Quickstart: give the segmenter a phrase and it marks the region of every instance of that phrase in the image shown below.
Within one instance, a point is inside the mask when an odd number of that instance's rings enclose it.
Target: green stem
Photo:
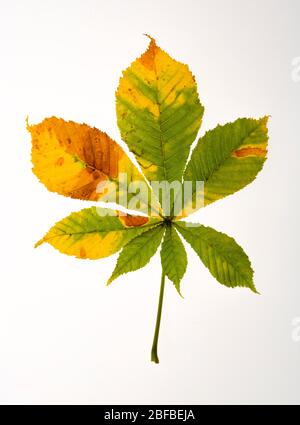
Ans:
[[[165,281],[165,276],[163,272],[162,271],[161,282],[159,298],[157,314],[155,330],[154,336],[151,353],[151,361],[156,362],[154,363],[159,363],[159,360],[157,352],[158,339],[159,335],[160,326],[162,309],[164,293]]]

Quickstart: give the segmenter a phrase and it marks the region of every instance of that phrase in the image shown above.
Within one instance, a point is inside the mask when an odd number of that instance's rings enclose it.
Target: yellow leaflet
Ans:
[[[90,207],[71,214],[67,217],[55,224],[41,240],[35,245],[38,246],[45,242],[50,244],[64,254],[71,255],[83,259],[99,259],[114,254],[133,238],[147,230],[158,223],[160,221],[146,217],[127,215],[121,215],[116,211],[94,207]]]
[[[95,128],[90,127],[85,124],[81,124],[52,117],[36,125],[27,125],[32,138],[32,152],[33,172],[49,190],[69,197],[87,200],[100,200],[103,196],[107,196],[107,189],[102,191],[98,189],[103,184],[109,182],[113,185],[108,187],[115,189],[117,196],[119,192],[118,177],[120,173],[126,173],[128,181],[146,181],[119,145],[105,133]]]
[[[184,167],[189,153],[189,149],[197,134],[203,114],[203,109],[198,98],[196,82],[187,65],[178,62],[173,59],[157,45],[154,39],[150,37],[150,44],[145,53],[135,61],[124,71],[116,93],[116,103],[118,123],[122,137],[136,157],[148,180],[166,180],[170,182],[177,180],[181,181]]]

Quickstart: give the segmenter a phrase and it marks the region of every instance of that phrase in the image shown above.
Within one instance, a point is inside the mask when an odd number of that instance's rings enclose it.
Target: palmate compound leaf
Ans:
[[[116,266],[112,274],[107,283],[108,285],[119,276],[125,273],[129,272],[134,271],[143,267],[149,262],[151,258],[156,252],[161,242],[164,233],[165,227],[161,224],[157,224],[154,228],[150,229],[131,240],[128,244],[125,245],[118,258]]]
[[[156,45],[155,40],[151,38],[150,44],[146,52],[124,71],[116,93],[117,119],[122,138],[136,157],[145,176],[141,174],[121,148],[106,134],[94,128],[52,117],[28,129],[32,136],[33,147],[32,151],[33,171],[49,190],[78,199],[114,201],[130,209],[140,209],[140,203],[160,214],[160,219],[137,216],[106,215],[94,206],[72,214],[54,225],[37,245],[47,242],[63,253],[81,258],[97,259],[110,255],[123,248],[108,284],[120,275],[140,268],[147,264],[158,248],[165,233],[161,250],[162,274],[156,324],[150,359],[158,363],[157,347],[166,275],[180,292],[180,282],[185,272],[187,260],[185,250],[177,231],[186,239],[215,278],[221,283],[229,287],[247,287],[256,292],[253,282],[253,271],[248,257],[239,245],[230,237],[211,228],[195,224],[191,227],[183,222],[175,221],[195,211],[193,202],[204,194],[204,206],[239,190],[254,180],[264,163],[267,151],[267,117],[258,120],[244,118],[208,131],[198,142],[186,167],[189,151],[199,129],[204,109],[199,101],[195,80],[187,66],[174,60]],[[128,190],[128,184],[134,182],[145,183],[147,178],[149,182],[171,183],[175,181],[194,182],[192,194],[184,193],[184,210],[178,213],[172,198],[170,214],[161,214],[165,207],[151,204],[150,189],[137,196],[139,200],[138,207],[128,206],[127,200],[136,194]],[[126,184],[118,179],[122,173],[127,173]],[[204,190],[196,187],[195,182],[204,182]]]
[[[127,202],[135,195],[128,193],[127,186],[132,182],[143,182],[145,191],[141,193],[140,198],[137,203],[138,209],[141,204],[148,213],[149,189],[144,178],[120,146],[105,133],[95,128],[90,127],[85,124],[81,124],[52,117],[36,125],[27,125],[32,137],[32,152],[33,172],[46,187],[51,191],[70,197],[84,200],[116,202],[123,206],[128,207]],[[129,209],[137,209],[132,201]],[[125,176],[123,180],[120,176]]]
[[[216,128],[207,132],[198,142],[192,153],[184,174],[184,180],[193,182],[200,181],[204,181],[204,187],[201,188],[201,193],[196,193],[195,184],[193,187],[192,198],[194,202],[196,196],[203,197],[204,206],[232,194],[241,189],[253,181],[258,173],[262,168],[265,161],[267,152],[268,132],[267,125],[268,117],[264,117],[260,119],[253,119],[243,118]],[[184,213],[178,214],[179,217],[187,216],[191,211],[191,199],[187,199],[184,209]]]
[[[118,124],[122,137],[136,157],[145,175],[149,181],[182,181],[182,176],[191,145],[195,138],[200,126],[204,109],[199,100],[195,79],[187,66],[172,59],[169,55],[156,45],[155,40],[151,38],[150,44],[146,52],[129,66],[123,73],[116,94],[116,107]]]
[[[236,243],[234,239],[209,227],[201,225],[182,222],[177,222],[176,227],[183,237],[192,247],[213,276],[222,284],[228,287],[237,287],[237,286],[250,288],[253,292],[257,293],[256,289],[253,282],[253,271],[248,257],[241,247]]]
[[[187,257],[185,249],[183,244],[174,227],[175,226],[167,225],[165,233],[164,238],[161,249],[161,260],[163,272],[170,280],[174,283],[175,287],[180,295],[180,282],[186,270],[187,264]]]
[[[55,224],[41,240],[35,245],[37,246],[44,242],[48,243],[61,252],[65,254],[74,256],[83,259],[97,259],[109,256],[117,252],[133,238],[157,225],[160,221],[154,218],[151,219],[147,217],[126,215],[121,215],[117,212],[112,210],[94,207],[90,207],[71,214],[67,217]]]

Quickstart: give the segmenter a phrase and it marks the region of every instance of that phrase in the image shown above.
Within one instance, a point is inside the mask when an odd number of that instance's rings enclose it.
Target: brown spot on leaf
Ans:
[[[100,175],[101,175],[99,171],[96,170],[92,172],[94,173],[92,174],[94,179],[95,180],[99,179]]]
[[[155,41],[152,37],[146,34],[145,35],[150,39],[150,43],[148,48],[145,53],[141,56],[139,60],[143,66],[150,70],[153,70],[154,68],[155,55],[156,55],[158,48]]]
[[[61,166],[62,166],[64,162],[64,158],[63,157],[59,157],[56,162],[56,165]]]
[[[243,157],[256,156],[261,157],[265,157],[267,153],[267,151],[265,148],[255,147],[247,147],[236,150],[232,154],[232,156],[240,158]]]
[[[135,216],[128,214],[126,215],[120,215],[119,218],[123,223],[125,226],[130,227],[137,227],[141,226],[145,224],[149,221],[149,217]]]
[[[82,246],[80,249],[80,258],[85,259],[86,257],[86,251]]]

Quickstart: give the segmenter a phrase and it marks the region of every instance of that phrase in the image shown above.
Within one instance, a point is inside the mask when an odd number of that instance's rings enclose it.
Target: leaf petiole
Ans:
[[[158,340],[160,327],[162,309],[164,293],[165,281],[165,275],[162,271],[160,290],[158,306],[156,322],[154,337],[151,352],[151,361],[152,361],[158,364],[159,362],[157,351]]]

